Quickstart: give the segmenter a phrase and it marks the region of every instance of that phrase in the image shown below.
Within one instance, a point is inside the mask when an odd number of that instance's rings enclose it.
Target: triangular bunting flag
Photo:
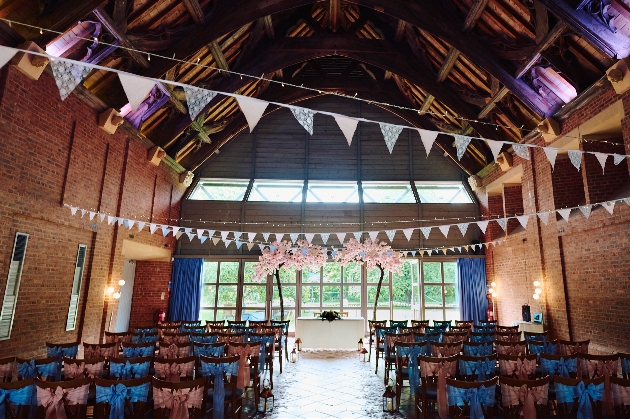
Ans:
[[[296,119],[306,130],[311,135],[313,135],[313,128],[314,116],[315,112],[313,110],[299,107],[289,106],[289,108]]]
[[[630,198],[624,198],[624,202],[629,206],[630,206]]]
[[[469,223],[461,223],[457,225],[460,231],[462,236],[465,236],[469,225]]]
[[[9,47],[4,46],[0,46],[0,68],[4,67],[13,57],[16,53],[18,51],[14,49]]]
[[[276,247],[277,246],[274,246],[270,245],[269,248],[271,252],[275,251]]]
[[[357,126],[359,121],[356,119],[347,117],[340,115],[334,115],[334,118],[345,137],[349,146],[351,145],[352,139]]]
[[[617,165],[622,162],[625,158],[626,157],[625,155],[613,154],[614,164]]]
[[[470,137],[457,134],[453,134],[453,138],[454,137],[458,160],[461,160],[468,146],[471,141]]]
[[[142,231],[144,228],[146,224],[146,222],[143,222],[139,221],[138,224],[137,229],[138,227],[138,231]]]
[[[566,222],[567,220],[568,222],[571,211],[571,208],[567,208],[558,210],[557,211],[562,217]]]
[[[195,234],[190,231],[186,231],[185,233],[188,237],[191,242],[192,242],[192,241],[196,235],[197,234]]]
[[[487,220],[485,221],[478,221],[476,222],[478,226],[481,230],[483,234],[485,234],[489,221]]]
[[[153,233],[157,230],[158,226],[157,224],[150,223],[149,225],[149,229],[151,234],[155,234]]]
[[[386,144],[391,155],[395,144],[403,127],[384,123],[379,123],[380,128],[384,138]]]
[[[447,253],[447,249],[445,248],[443,248],[442,251],[445,256]]]
[[[209,238],[205,236],[198,235],[199,239],[202,244]]]
[[[529,218],[529,216],[527,215],[523,215],[519,216],[516,216],[517,219],[524,229],[526,229]]]
[[[427,158],[439,132],[435,131],[431,131],[422,129],[417,129],[419,134],[425,150]]]
[[[213,244],[216,245],[217,245],[220,240],[218,237],[213,237],[212,240]]]
[[[597,152],[595,152],[593,153],[599,162],[602,168],[602,171],[604,174],[606,161],[607,160],[608,154]]]
[[[396,230],[387,230],[386,233],[387,236],[391,244],[392,243],[395,236]]]
[[[600,204],[603,206],[612,216],[613,214],[615,202],[613,201],[611,202],[606,202]]]
[[[269,240],[270,233],[262,233],[263,237],[265,242],[268,242]]]
[[[71,207],[69,207],[71,212],[71,213],[73,216],[77,214],[76,213],[78,209],[78,207],[69,206]]]
[[[544,152],[550,163],[553,171],[555,165],[555,161],[557,156],[558,150],[554,148],[544,147],[543,148]]]
[[[126,220],[126,225],[127,229],[131,229],[135,223],[135,220]]]
[[[184,232],[187,234],[189,234],[192,230],[192,228],[184,228]]]
[[[371,231],[369,232],[368,233],[370,238],[372,242],[375,242],[379,233],[378,231]]]
[[[299,237],[300,233],[290,233],[291,242],[296,243]]]
[[[330,233],[320,233],[320,236],[324,244],[325,245],[326,245],[330,235]]]
[[[410,241],[411,238],[414,230],[414,228],[407,228],[402,230],[404,234],[408,241]]]
[[[175,238],[178,239],[184,234],[183,232],[178,230],[175,234]]]
[[[188,112],[190,117],[193,122],[201,112],[206,105],[216,96],[216,92],[204,89],[186,85],[183,86],[186,98],[186,103],[188,108]]]
[[[420,227],[420,229],[425,239],[428,239],[431,231],[431,227]]]
[[[226,241],[227,237],[228,236],[230,232],[228,231],[222,231],[220,232],[221,240]]]
[[[262,116],[269,103],[255,98],[244,96],[237,95],[236,98],[237,101],[241,110],[245,116],[247,121],[250,128],[251,133],[255,127]]]
[[[356,241],[360,242],[362,237],[362,232],[354,232],[353,234],[355,238]]]
[[[84,79],[93,68],[88,67],[75,62],[71,62],[58,59],[52,59],[50,63],[52,70],[62,101],[66,99],[72,92]]]
[[[214,236],[215,231],[213,230],[208,230],[208,237],[211,238]]]
[[[240,240],[241,236],[244,233],[240,232],[233,232],[235,240]]]
[[[530,160],[530,154],[529,149],[530,148],[525,145],[521,144],[512,144],[513,149],[516,155],[526,160]]]
[[[247,243],[247,246],[246,244],[248,251],[251,251],[255,244],[253,243]]]
[[[548,225],[549,212],[540,212],[542,213],[538,213],[538,216],[541,221],[546,225]]]
[[[264,244],[258,244],[258,246],[261,252],[264,250],[265,246]]]
[[[99,213],[100,222],[103,222],[106,216],[106,214]]]
[[[168,226],[166,226],[162,225],[161,228],[164,238],[165,237],[169,234],[170,230]]]
[[[124,220],[123,218],[117,218],[116,220],[119,226],[123,224]]]
[[[195,230],[197,231],[197,236],[201,238],[201,237],[205,235],[205,230],[203,229],[199,229]]]
[[[241,249],[239,248],[241,247],[243,243],[242,241],[238,241],[239,240],[235,241],[235,242],[237,249]]]
[[[232,241],[233,240],[231,240],[224,240],[224,244],[227,249]]]
[[[81,217],[82,219],[85,214],[86,214],[87,210],[83,209],[81,209]]]
[[[111,216],[108,215],[107,218],[107,224],[110,225],[115,221],[115,217]]]
[[[495,220],[500,227],[501,227],[503,231],[507,231],[506,230],[508,219],[506,218],[501,218],[503,219],[499,219]]]
[[[340,233],[335,233],[340,243],[343,243],[346,235],[345,231]]]
[[[592,208],[592,205],[588,204],[584,205],[579,207],[579,208],[582,213],[584,216],[584,217],[588,219],[590,216]]]
[[[486,140],[486,142],[491,150],[491,151],[493,155],[495,163],[496,162],[499,155],[504,144],[504,143],[500,141],[490,140]]]
[[[582,158],[582,152],[578,150],[569,150],[568,152],[568,156],[571,162],[575,168],[579,171],[580,171]]]
[[[442,233],[446,238],[448,237],[448,233],[450,229],[450,225],[441,225],[438,227]]]
[[[276,240],[277,242],[282,241],[283,237],[284,237],[285,233],[274,233]]]
[[[120,72],[118,76],[127,97],[132,110],[136,110],[144,100],[156,84],[153,80],[131,74]]]
[[[312,243],[313,239],[315,234],[313,233],[304,233],[306,240],[309,244]]]
[[[90,211],[89,214],[89,219],[92,220],[93,220],[96,214],[96,212]]]

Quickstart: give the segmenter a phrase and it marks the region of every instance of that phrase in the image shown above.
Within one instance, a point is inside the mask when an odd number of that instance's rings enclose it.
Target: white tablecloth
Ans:
[[[519,321],[514,321],[516,322],[512,322],[512,326],[518,326],[519,328],[519,332],[521,332],[523,340],[524,338],[524,334],[523,336],[522,332],[536,333],[544,333],[544,327],[542,323],[527,322]]]
[[[365,322],[364,318],[360,317],[356,318],[346,318],[329,322],[318,318],[308,317],[298,317],[296,320],[295,337],[302,339],[302,348],[310,348],[319,349],[324,348],[347,349],[356,349],[358,344],[359,339],[364,338]]]

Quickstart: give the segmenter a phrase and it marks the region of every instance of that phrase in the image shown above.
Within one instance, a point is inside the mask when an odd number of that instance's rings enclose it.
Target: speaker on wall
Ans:
[[[527,322],[531,322],[531,315],[530,306],[528,305],[523,305],[522,308],[522,315],[523,321]]]

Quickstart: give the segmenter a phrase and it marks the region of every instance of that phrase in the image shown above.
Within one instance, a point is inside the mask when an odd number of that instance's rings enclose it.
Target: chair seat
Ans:
[[[437,385],[435,384],[427,384],[426,387],[426,395],[427,399],[436,400],[437,400]],[[417,396],[422,396],[422,385],[418,385],[420,386],[417,386],[415,391]]]
[[[226,389],[225,387],[225,399],[231,399],[232,395],[232,389],[231,387],[227,387]],[[243,395],[244,391],[241,389],[236,388],[236,397],[240,399]],[[210,389],[208,392],[208,396],[210,401],[212,400],[214,394],[214,390]]]

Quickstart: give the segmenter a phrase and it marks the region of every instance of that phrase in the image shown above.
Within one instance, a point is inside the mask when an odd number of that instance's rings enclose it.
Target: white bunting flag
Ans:
[[[203,236],[198,234],[198,237],[202,245],[208,238],[209,237]]]
[[[158,225],[153,223],[150,223],[149,226],[150,234],[154,234],[158,227]]]
[[[264,250],[265,246],[264,244],[258,244],[258,246],[261,252]]]
[[[602,168],[602,171],[604,174],[606,161],[607,160],[608,154],[597,152],[595,152],[593,153],[599,162]]]
[[[299,237],[300,233],[290,233],[290,237],[292,242],[296,244]]]
[[[571,162],[575,168],[579,171],[580,171],[582,158],[582,152],[578,150],[569,150],[568,152],[568,156]]]
[[[58,59],[51,59],[50,64],[62,101],[66,99],[72,92],[84,79],[93,68],[88,67],[75,62],[71,62]]]
[[[542,213],[538,213],[538,216],[541,221],[546,225],[548,225],[549,212],[540,212]]]
[[[428,157],[430,152],[439,132],[435,131],[431,131],[422,129],[417,129],[425,149],[426,155]]]
[[[613,154],[613,160],[615,165],[617,165],[622,162],[625,158],[626,157],[625,155]]]
[[[613,214],[615,202],[613,201],[611,202],[605,202],[601,204],[612,216]]]
[[[519,216],[516,216],[517,219],[524,229],[526,229],[529,218],[529,216],[527,215],[523,215]]]
[[[508,219],[506,218],[501,218],[503,219],[499,219],[495,220],[500,227],[501,227],[503,231],[507,231],[506,230]]]
[[[190,228],[185,228],[184,230],[186,235],[188,236],[189,240],[189,241],[193,242],[192,241],[196,235],[195,233],[192,233],[192,229]]]
[[[215,231],[213,230],[208,230],[208,237],[211,238],[214,236]]]
[[[495,163],[496,162],[503,146],[504,142],[492,140],[486,140],[487,144],[491,150],[491,151],[493,155]]]
[[[310,109],[304,108],[299,107],[289,106],[289,108],[296,119],[306,130],[311,135],[313,135],[314,111]]]
[[[391,244],[392,243],[395,236],[396,230],[387,230],[386,233],[387,236]]]
[[[232,241],[233,240],[231,240],[226,240],[225,239],[224,244],[227,249]]]
[[[356,119],[340,115],[334,115],[334,118],[345,137],[349,146],[350,146],[353,138],[353,136],[359,121]]]
[[[156,84],[153,80],[127,73],[118,73],[118,76],[127,97],[132,110],[136,110],[148,95]]]
[[[624,202],[629,206],[630,206],[630,198],[624,198]]]
[[[378,231],[371,231],[369,232],[368,233],[370,238],[372,242],[375,242],[379,233]]]
[[[453,134],[455,144],[457,152],[457,156],[458,160],[461,160],[468,146],[471,141],[470,137],[457,134]]]
[[[265,242],[268,242],[269,240],[270,233],[262,233],[263,237]]]
[[[384,138],[386,144],[391,155],[395,144],[403,127],[384,123],[379,123],[380,128]]]
[[[204,236],[205,234],[205,230],[203,229],[197,229],[196,232],[198,237],[200,238]]]
[[[565,221],[569,221],[569,217],[571,212],[571,208],[567,208],[558,210],[557,211],[562,217]]]
[[[466,234],[469,224],[470,223],[459,223],[457,225],[460,231],[462,236],[464,237]]]
[[[138,231],[142,231],[144,228],[146,224],[146,222],[144,222],[138,221],[138,227],[137,225]]]
[[[213,236],[212,241],[215,246],[219,243],[220,239],[221,238],[215,237],[214,238]]]
[[[255,98],[244,96],[237,95],[236,98],[237,101],[241,110],[245,116],[247,121],[250,128],[251,133],[255,127],[264,113],[269,103]]]
[[[558,151],[558,150],[554,148],[544,147],[543,150],[551,165],[553,172]]]
[[[592,205],[588,204],[584,205],[579,207],[579,208],[582,213],[584,216],[584,217],[588,219],[590,216],[592,208]]]
[[[478,226],[481,230],[484,235],[486,232],[487,227],[489,222],[488,220],[484,221],[478,221],[476,222]]]
[[[355,238],[356,241],[360,242],[362,237],[362,232],[354,232],[353,234]]]
[[[120,227],[120,225],[123,225],[124,219],[122,218],[117,218],[116,221]]]
[[[169,226],[162,225],[161,228],[162,232],[164,237],[168,236],[168,235],[171,230],[170,231]]]
[[[313,239],[315,234],[313,233],[304,233],[306,240],[309,244],[312,243]]]
[[[404,234],[408,241],[410,241],[411,238],[414,230],[414,228],[407,228],[402,230]]]
[[[83,217],[87,212],[87,210],[83,209],[79,210],[81,211],[81,218],[83,218]]]
[[[279,242],[282,241],[283,238],[286,233],[274,233],[276,240],[277,241]]]
[[[188,112],[191,120],[194,121],[208,103],[216,96],[216,92],[204,89],[186,85],[183,86],[186,98],[186,103],[188,108]]]
[[[330,235],[330,233],[320,233],[320,236],[324,244],[325,245],[326,245]]]
[[[115,217],[111,216],[108,215],[107,218],[107,224],[110,225],[115,221]]]
[[[450,225],[440,225],[438,228],[447,239],[448,237],[448,233],[450,229]]]
[[[420,229],[425,239],[428,239],[431,231],[431,227],[420,227]]]
[[[529,149],[526,145],[513,143],[512,146],[515,153],[517,155],[522,158],[526,160],[530,160],[530,153]]]
[[[100,222],[103,222],[106,216],[106,214],[99,213]]]
[[[0,46],[0,68],[4,67],[13,57],[16,54],[17,50],[4,46]]]
[[[230,232],[228,231],[222,231],[220,232],[221,240],[223,240],[225,242]]]
[[[78,207],[69,206],[71,207],[69,207],[71,212],[71,213],[73,216],[77,214],[76,213],[78,209]]]
[[[133,226],[135,224],[135,220],[125,220],[126,222],[125,224],[127,228],[128,229],[130,230]]]
[[[90,211],[89,214],[89,219],[92,220],[93,220],[96,214],[96,212]]]
[[[340,233],[335,233],[339,241],[339,242],[343,244],[346,234],[345,232],[338,232]]]

